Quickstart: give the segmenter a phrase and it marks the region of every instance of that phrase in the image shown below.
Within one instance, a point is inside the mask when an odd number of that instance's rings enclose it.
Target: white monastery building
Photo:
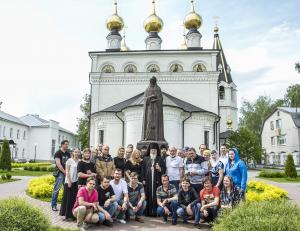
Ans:
[[[18,118],[5,112],[0,110],[0,149],[4,139],[9,141],[12,158],[17,161],[34,160],[40,161],[53,160],[55,151],[59,149],[60,142],[65,139],[69,141],[69,148],[73,148],[78,147],[78,139],[75,134],[59,126],[59,122],[52,120],[46,120],[39,117],[39,115],[33,115],[29,114]]]
[[[265,151],[266,155],[266,164],[284,165],[288,154],[293,155],[294,162],[296,165],[300,165],[300,114],[300,109],[285,107],[278,107],[264,122],[261,136],[262,142],[262,146]]]
[[[145,40],[145,50],[130,50],[127,46],[125,40],[119,33],[124,27],[123,19],[117,14],[117,3],[114,3],[114,8],[112,16],[108,18],[106,24],[109,31],[107,38],[107,47],[106,51],[89,52],[92,61],[90,74],[91,98],[90,145],[95,146],[101,143],[106,143],[110,145],[113,154],[120,145],[126,145],[131,143],[135,145],[141,140],[143,113],[143,94],[149,84],[149,79],[154,75],[157,79],[157,83],[161,88],[163,96],[164,136],[169,145],[173,145],[177,147],[192,146],[198,148],[200,144],[204,143],[211,149],[218,149],[220,144],[220,134],[227,135],[229,130],[237,130],[237,88],[232,79],[230,68],[227,63],[220,41],[218,27],[214,27],[214,42],[210,48],[202,48],[201,43],[202,36],[199,30],[202,24],[202,17],[195,11],[193,1],[191,1],[191,10],[184,19],[184,24],[187,31],[180,49],[168,50],[162,50],[161,45],[163,41],[159,34],[163,27],[163,20],[156,14],[155,3],[153,0],[153,11],[144,22],[144,27],[149,36]]]

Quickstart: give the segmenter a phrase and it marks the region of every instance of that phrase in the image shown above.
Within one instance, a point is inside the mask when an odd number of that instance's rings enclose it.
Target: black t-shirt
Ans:
[[[109,185],[109,187],[105,189],[104,189],[100,186],[99,185],[98,192],[98,196],[99,204],[100,206],[104,206],[105,201],[109,199],[113,196],[115,195],[114,191],[111,185]]]
[[[129,159],[126,163],[125,167],[125,171],[136,172],[139,176],[139,181],[141,181],[141,179],[142,165],[143,165],[141,161],[140,163],[135,165],[133,164],[132,163]]]
[[[124,178],[124,172],[126,160],[127,159],[123,158],[115,157],[114,159],[114,163],[116,168],[117,170],[117,168],[122,170],[122,175]]]
[[[60,162],[64,169],[65,169],[65,166],[67,161],[71,156],[69,152],[68,151],[64,152],[61,149],[57,151],[54,156],[54,160],[55,158],[59,158],[60,160]]]
[[[78,174],[80,172],[86,174],[87,174],[88,169],[89,170],[94,173],[96,173],[95,167],[93,163],[88,163],[83,161],[79,161],[78,163],[77,170]],[[82,178],[78,177],[78,185],[85,185],[86,183],[87,178]]]

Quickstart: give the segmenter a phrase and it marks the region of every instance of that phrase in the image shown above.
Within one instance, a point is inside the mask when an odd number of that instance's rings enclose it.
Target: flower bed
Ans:
[[[250,203],[256,201],[266,201],[282,199],[287,198],[288,193],[284,190],[278,187],[259,181],[254,180],[249,182],[248,181],[248,186],[246,196],[246,201]]]

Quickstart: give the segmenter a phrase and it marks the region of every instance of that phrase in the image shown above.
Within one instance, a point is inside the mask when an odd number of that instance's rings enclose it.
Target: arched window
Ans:
[[[147,68],[147,72],[151,72],[155,73],[160,72],[160,70],[158,66],[159,65],[154,64],[150,64]]]
[[[178,64],[172,64],[170,68],[170,72],[183,72],[183,68],[182,65]]]
[[[193,71],[196,72],[206,72],[207,70],[204,64],[200,63],[198,64],[197,64],[193,67]]]
[[[125,66],[124,71],[126,73],[133,73],[137,72],[137,67],[136,66],[132,64],[129,64]]]
[[[219,89],[219,99],[221,99],[221,100],[225,99],[225,91],[224,86],[220,86]]]
[[[115,72],[115,70],[113,66],[111,65],[106,65],[102,68],[101,72],[106,73],[111,73]]]

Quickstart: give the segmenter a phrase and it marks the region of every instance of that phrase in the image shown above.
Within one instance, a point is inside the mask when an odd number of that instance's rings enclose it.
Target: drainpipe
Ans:
[[[124,140],[125,136],[124,138],[125,129],[125,125],[124,120],[122,120],[118,115],[116,111],[115,115],[122,123],[122,146],[124,146],[124,142],[125,144]]]
[[[183,131],[185,131],[184,126],[185,128],[184,124],[185,126],[185,121],[189,119],[190,117],[191,119],[192,113],[193,112],[189,112],[189,116],[185,119],[182,121],[182,148],[184,148],[184,142],[185,134],[184,136],[185,132]]]

